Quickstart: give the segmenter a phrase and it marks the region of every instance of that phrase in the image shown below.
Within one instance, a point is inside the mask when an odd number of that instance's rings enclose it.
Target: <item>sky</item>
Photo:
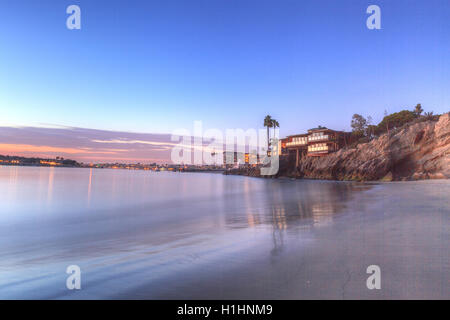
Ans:
[[[228,128],[262,128],[264,115],[269,114],[280,122],[280,136],[305,132],[309,128],[321,125],[337,130],[349,130],[351,117],[355,113],[373,117],[375,124],[382,119],[385,110],[390,113],[413,107],[420,102],[425,111],[450,112],[450,2],[446,0],[371,0],[164,0],[159,1],[75,0],[0,0],[0,154],[20,153],[20,148],[25,148],[29,154],[52,155],[59,152],[77,159],[94,160],[121,158],[122,154],[70,153],[55,148],[77,149],[87,147],[77,139],[80,130],[90,136],[92,132],[102,132],[112,141],[118,137],[138,142],[144,133],[146,140],[164,136],[179,128],[192,130],[194,121],[201,120],[204,127],[224,130]],[[69,30],[66,26],[66,8],[73,3],[81,7],[81,30]],[[377,4],[381,10],[381,30],[369,30],[366,26],[367,6]],[[43,137],[21,136],[21,143],[10,139],[14,128]],[[135,159],[152,159],[160,156],[139,151],[132,154]],[[124,143],[110,143],[97,149],[123,149]],[[53,135],[53,140],[45,137],[52,129],[65,130],[63,135]],[[125,144],[138,150],[149,145],[135,143]]]
[[[4,155],[18,155],[28,157],[39,156],[53,158],[63,155],[67,159],[75,159],[81,162],[88,163],[92,162],[113,163],[119,162],[124,163],[168,163],[172,148],[179,143],[171,141],[170,135],[164,134],[152,134],[109,131],[81,128],[56,127],[52,128],[44,127],[0,127],[0,148]]]

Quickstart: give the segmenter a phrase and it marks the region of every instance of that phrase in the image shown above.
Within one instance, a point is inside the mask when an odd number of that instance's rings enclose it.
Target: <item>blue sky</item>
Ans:
[[[48,124],[107,130],[153,133],[168,133],[177,128],[192,128],[194,120],[202,120],[205,128],[261,128],[264,115],[270,114],[280,122],[280,136],[302,132],[319,124],[335,129],[348,129],[353,112],[371,116],[378,122],[385,111],[394,112],[421,103],[425,110],[440,113],[450,111],[450,2],[446,0],[417,1],[413,0],[367,1],[233,0],[133,1],[0,0],[0,126],[36,126]],[[82,14],[82,30],[66,29],[66,7],[72,4],[80,5]],[[381,30],[367,30],[366,25],[366,9],[372,3],[381,7]]]

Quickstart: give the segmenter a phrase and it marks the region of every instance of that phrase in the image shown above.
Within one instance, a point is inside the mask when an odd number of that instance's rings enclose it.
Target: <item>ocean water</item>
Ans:
[[[0,299],[11,299],[282,299],[374,299],[449,298],[450,184],[449,180],[389,183],[363,183],[278,179],[263,179],[207,173],[182,173],[95,169],[0,166]],[[69,290],[66,286],[67,266],[78,265],[81,271],[81,289]],[[369,265],[378,265],[381,271],[381,289],[369,290],[366,285]]]

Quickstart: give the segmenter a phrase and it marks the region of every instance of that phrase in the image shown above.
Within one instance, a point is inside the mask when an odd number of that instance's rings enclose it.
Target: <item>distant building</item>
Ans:
[[[250,162],[250,155],[249,153],[245,153],[244,156],[244,162],[245,164],[249,164]]]
[[[224,151],[223,154],[223,163],[225,167],[229,167],[241,165],[255,165],[259,163],[259,156],[255,153],[246,153],[231,151]]]

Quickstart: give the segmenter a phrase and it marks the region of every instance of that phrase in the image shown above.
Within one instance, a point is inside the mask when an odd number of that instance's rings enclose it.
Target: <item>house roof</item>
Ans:
[[[314,128],[307,130],[310,131],[325,130],[331,130],[325,127],[316,127],[318,128]]]
[[[305,133],[302,133],[304,134],[297,134],[286,136],[289,137],[305,137],[309,134]]]

